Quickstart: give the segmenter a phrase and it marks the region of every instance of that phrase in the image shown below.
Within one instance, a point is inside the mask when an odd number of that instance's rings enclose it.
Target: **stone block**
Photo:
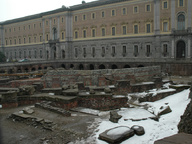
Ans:
[[[128,127],[124,126],[120,126],[118,127],[117,127],[107,130],[99,135],[99,139],[103,140],[109,143],[115,144],[116,143],[120,143],[125,140],[133,136],[134,134],[134,130],[133,130]]]
[[[117,113],[118,112],[112,111],[110,113],[110,119],[109,119],[111,122],[118,123],[119,119],[123,117]]]

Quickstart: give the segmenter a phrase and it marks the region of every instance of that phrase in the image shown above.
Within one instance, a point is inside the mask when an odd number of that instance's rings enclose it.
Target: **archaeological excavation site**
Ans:
[[[0,144],[92,144],[106,144],[110,143],[135,144],[170,144],[178,142],[189,144],[192,140],[192,107],[191,98],[192,98],[190,77],[175,77],[163,73],[160,66],[147,67],[116,69],[84,70],[66,70],[63,68],[54,69],[50,67],[45,70],[41,70],[29,73],[1,74],[0,77]]]

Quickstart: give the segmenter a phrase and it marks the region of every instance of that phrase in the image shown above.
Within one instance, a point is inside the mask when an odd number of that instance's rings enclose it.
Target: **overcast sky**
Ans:
[[[82,0],[31,0],[0,0],[0,22],[8,20],[22,17],[48,11],[56,9],[63,7],[61,6],[63,5],[67,7],[79,4],[83,3],[82,2]],[[95,1],[97,0],[84,0],[87,2]]]

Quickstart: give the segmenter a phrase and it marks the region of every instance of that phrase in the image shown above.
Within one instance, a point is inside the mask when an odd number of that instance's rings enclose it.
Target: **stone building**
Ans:
[[[10,60],[27,58],[33,61],[58,60],[63,62],[63,67],[75,67],[77,69],[85,69],[124,68],[122,67],[128,68],[133,66],[144,66],[154,64],[159,64],[166,70],[169,72],[174,71],[182,71],[191,74],[191,59],[192,55],[191,46],[192,34],[191,30],[192,24],[192,13],[191,9],[192,5],[192,0],[98,0],[98,1],[76,5],[68,8],[64,7],[51,11],[25,17],[6,21],[0,23],[0,49],[5,53],[6,57]]]

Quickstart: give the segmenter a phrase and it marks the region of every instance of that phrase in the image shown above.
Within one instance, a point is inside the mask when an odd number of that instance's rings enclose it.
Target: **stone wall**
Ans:
[[[192,134],[192,102],[191,100],[187,107],[183,115],[182,117],[181,115],[181,119],[179,124],[178,125],[179,133],[185,133]],[[189,95],[189,98],[192,98],[192,90]]]
[[[47,74],[42,77],[42,81],[44,81],[44,87],[47,88],[52,88],[61,87],[62,85],[69,84],[74,84],[78,82],[83,82],[85,86],[95,86],[93,85],[100,86],[111,85],[115,85],[117,80],[127,80],[132,82],[130,83],[133,83],[143,81],[152,81],[154,76],[159,75],[161,75],[161,70],[160,66],[153,66],[149,67],[134,68],[120,69],[113,69],[93,70],[51,70],[47,72]]]

